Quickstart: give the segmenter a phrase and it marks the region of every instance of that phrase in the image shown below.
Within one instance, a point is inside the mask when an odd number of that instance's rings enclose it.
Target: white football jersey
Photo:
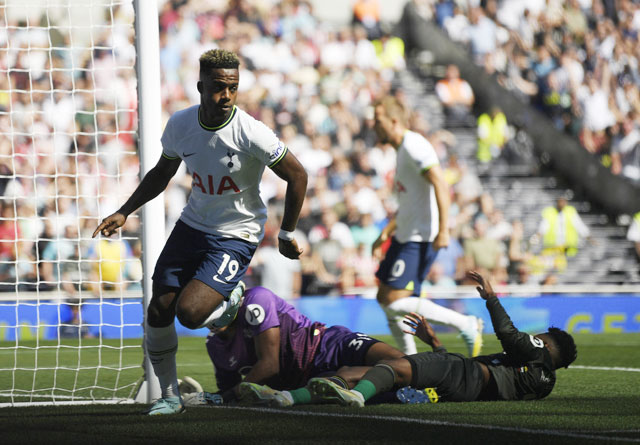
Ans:
[[[267,217],[266,207],[259,194],[259,186],[265,166],[273,167],[286,155],[287,148],[266,125],[252,117],[236,106],[225,123],[215,128],[207,127],[199,121],[199,104],[172,114],[162,136],[163,156],[169,159],[182,159],[186,164],[188,172],[192,175],[192,187],[188,202],[180,217],[183,222],[196,229],[207,233],[242,239],[258,244],[263,236],[263,228]]]
[[[439,228],[439,217],[434,188],[432,184],[422,176],[423,172],[434,166],[440,164],[437,155],[429,141],[419,134],[411,131],[406,131],[402,142],[397,151],[397,162],[394,187],[397,195],[398,209],[396,216],[397,227],[394,236],[400,242],[432,242],[437,235]]]

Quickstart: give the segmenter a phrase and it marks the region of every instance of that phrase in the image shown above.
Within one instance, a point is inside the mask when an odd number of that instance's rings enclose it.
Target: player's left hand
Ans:
[[[495,294],[489,281],[485,279],[482,275],[475,271],[468,271],[466,275],[480,285],[476,287],[478,292],[482,299],[486,300],[490,298],[495,297]]]
[[[299,259],[300,255],[303,253],[303,249],[299,247],[296,240],[294,239],[290,241],[278,238],[278,244],[279,252],[284,256],[290,259]]]
[[[434,250],[437,250],[448,247],[450,241],[450,237],[448,231],[440,231],[433,242],[432,246]]]
[[[422,315],[413,312],[409,314],[406,314],[403,323],[407,325],[412,330],[403,330],[403,332],[414,335],[433,348],[439,347],[441,344],[432,327]]]

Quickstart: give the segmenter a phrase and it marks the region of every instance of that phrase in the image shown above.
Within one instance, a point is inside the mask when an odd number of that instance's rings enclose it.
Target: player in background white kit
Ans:
[[[409,355],[417,352],[412,334],[404,332],[403,316],[412,312],[422,315],[430,322],[454,327],[459,330],[468,347],[470,356],[478,356],[482,343],[482,320],[474,316],[467,316],[439,305],[425,298],[418,298],[421,284],[435,258],[439,249],[448,247],[449,241],[448,215],[450,198],[449,190],[436,154],[430,143],[420,134],[407,130],[408,114],[403,106],[395,97],[389,96],[375,102],[375,129],[379,142],[391,144],[397,151],[397,162],[394,184],[398,201],[398,212],[383,230],[373,246],[374,256],[379,257],[382,243],[392,237],[391,244],[376,274],[380,281],[377,298],[388,319],[389,327],[401,350]]]
[[[162,137],[163,153],[155,167],[148,172],[132,195],[118,211],[104,219],[93,234],[111,235],[126,222],[128,215],[162,192],[184,160],[192,177],[192,188],[189,199],[158,260],[154,271],[152,296],[147,312],[146,348],[161,386],[162,396],[148,411],[149,415],[178,413],[184,410],[178,388],[175,359],[178,343],[174,322],[176,314],[182,324],[191,329],[228,325],[237,312],[244,288],[240,280],[263,236],[266,208],[259,195],[259,186],[265,165],[288,183],[279,239],[279,252],[288,258],[297,259],[302,252],[293,236],[306,191],[307,174],[296,158],[268,127],[235,106],[239,80],[239,60],[234,53],[224,50],[210,50],[200,56],[200,76],[197,86],[201,99],[200,104],[175,113],[168,122]]]

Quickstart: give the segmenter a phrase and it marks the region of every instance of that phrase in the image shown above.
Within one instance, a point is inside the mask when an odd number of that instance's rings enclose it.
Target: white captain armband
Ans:
[[[278,238],[284,240],[289,241],[293,241],[294,239],[294,232],[287,231],[283,229],[280,229],[278,236]]]

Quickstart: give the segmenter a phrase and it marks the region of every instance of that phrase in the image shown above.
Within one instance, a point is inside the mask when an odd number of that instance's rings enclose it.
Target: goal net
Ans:
[[[140,166],[137,148],[137,113],[135,28],[133,0],[5,0],[0,3],[0,407],[20,404],[131,400],[142,376],[142,306],[141,231],[139,218],[132,214],[123,230],[109,239],[91,236],[100,220],[117,209],[138,184]]]

